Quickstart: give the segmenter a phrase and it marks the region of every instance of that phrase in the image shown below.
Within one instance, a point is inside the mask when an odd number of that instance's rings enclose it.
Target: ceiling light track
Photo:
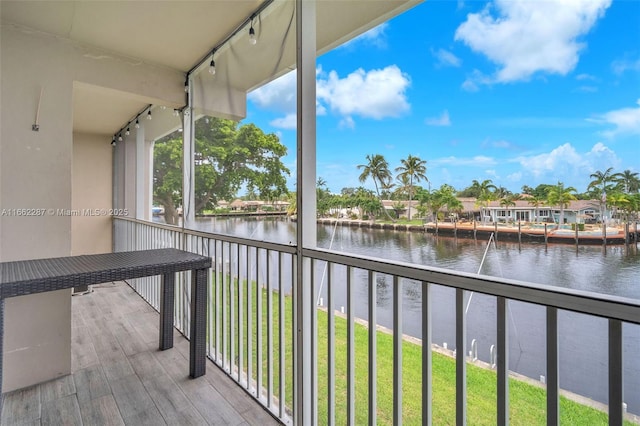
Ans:
[[[266,8],[273,3],[274,0],[265,0],[258,8],[237,27],[221,42],[215,46],[199,61],[187,73],[187,78],[198,69],[209,61],[213,61],[215,53],[231,40],[234,36],[242,31],[246,30],[247,26],[249,26],[249,31],[250,41],[251,43],[251,30],[253,29],[254,36],[253,40],[255,40],[255,30],[253,27],[253,23]]]
[[[151,119],[151,112],[152,104],[149,104],[137,114],[114,134],[112,140],[111,145],[115,146],[117,141],[123,141],[123,135],[129,137],[132,124],[136,130],[140,128],[139,119],[147,112],[147,119]]]
[[[186,106],[188,105],[189,87],[189,80],[191,75],[202,66],[209,62],[208,72],[212,75],[216,75],[216,66],[214,58],[216,52],[229,42],[235,36],[249,26],[248,32],[249,34],[249,43],[254,46],[257,42],[257,36],[254,27],[254,22],[265,9],[275,1],[273,0],[265,0],[255,11],[230,33],[219,43],[215,46],[203,57],[186,73],[185,78],[184,88],[187,98]],[[151,111],[152,103],[147,106],[122,127],[119,131],[114,134],[111,144],[115,146],[117,140],[122,140],[122,134],[129,135],[130,131],[130,127],[133,123],[136,130],[140,127],[139,121],[145,112],[147,113],[147,119],[151,120]],[[177,109],[177,111],[182,111],[182,109]]]

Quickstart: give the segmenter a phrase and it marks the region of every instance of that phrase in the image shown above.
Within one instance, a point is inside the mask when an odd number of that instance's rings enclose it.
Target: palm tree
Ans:
[[[518,194],[509,194],[505,196],[500,200],[500,205],[506,208],[507,212],[507,223],[509,220],[510,215],[509,212],[509,207],[515,207],[517,201],[521,199],[521,196]]]
[[[640,190],[640,182],[639,173],[631,171],[627,169],[620,173],[613,174],[613,179],[621,186],[625,193],[629,194]]]
[[[575,188],[571,187],[565,187],[562,182],[558,182],[558,184],[550,187],[547,193],[547,201],[550,206],[556,206],[556,205],[560,207],[560,212],[559,223],[560,225],[564,223],[564,210],[569,204],[571,200],[576,200],[576,196],[574,194],[577,192]]]
[[[615,182],[615,175],[611,173],[614,167],[610,167],[603,172],[599,170],[591,174],[590,177],[593,180],[588,185],[587,189],[600,189],[600,215],[603,222],[607,211],[606,206],[606,194],[614,189],[614,185],[611,184]]]
[[[539,207],[544,204],[546,200],[542,197],[538,196],[532,196],[527,199],[527,201],[530,205],[534,206],[535,212],[535,223],[539,222]]]
[[[411,184],[408,176],[404,175],[398,175],[396,179],[398,182],[394,191],[393,194],[395,198],[402,198],[406,196],[408,199],[410,196],[410,192]]]
[[[414,179],[417,183],[422,179],[428,180],[426,174],[426,161],[419,158],[419,157],[410,155],[405,159],[401,159],[401,165],[395,169],[396,172],[400,172],[399,177],[409,177],[409,185],[408,189],[409,197],[408,216],[408,220],[411,220],[411,206],[413,191],[413,187]]]
[[[607,195],[607,201],[614,209],[614,216],[617,214],[618,210],[622,210],[626,212],[627,220],[629,215],[629,207],[631,207],[631,203],[628,195],[622,192],[615,192]]]
[[[366,156],[367,164],[359,165],[356,167],[363,170],[359,177],[359,181],[364,183],[370,176],[373,181],[379,200],[380,198],[380,187],[382,187],[390,182],[392,177],[392,176],[387,162],[383,155],[378,154]],[[383,209],[389,220],[394,221],[385,209]]]
[[[445,207],[448,213],[457,212],[461,211],[463,207],[462,203],[457,198],[455,189],[451,186],[447,184],[443,184],[438,190],[434,191],[432,199],[432,206],[435,212],[437,218],[437,212],[440,208]]]
[[[498,186],[494,191],[496,198],[501,199],[499,198],[504,198],[508,196],[512,195],[512,192],[506,188],[502,186]]]
[[[292,216],[297,214],[297,195],[295,191],[290,191],[287,196],[287,200],[289,204],[287,208],[287,214],[288,216]]]
[[[494,193],[497,188],[490,179],[488,179],[481,182],[474,180],[472,182],[471,189],[476,196],[476,205],[481,206],[481,220],[483,224],[485,220],[484,210],[488,205],[489,201],[494,200]]]

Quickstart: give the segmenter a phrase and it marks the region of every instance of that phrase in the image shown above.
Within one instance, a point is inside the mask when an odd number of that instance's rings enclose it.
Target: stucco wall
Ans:
[[[103,211],[109,212],[112,207],[112,154],[113,148],[110,144],[110,138],[105,136],[73,133],[72,209],[76,212],[80,212],[79,216],[73,216],[71,220],[72,255],[112,252],[112,218]],[[87,214],[90,210],[92,215]]]
[[[111,246],[107,218],[89,219],[64,215],[57,212],[81,206],[93,207],[93,203],[103,203],[111,207],[111,157],[110,136],[73,135],[73,82],[80,82],[162,100],[168,104],[179,104],[184,98],[182,73],[128,60],[59,38],[7,24],[2,24],[0,38],[0,76],[1,82],[0,119],[0,210],[11,212],[15,209],[45,209],[45,215],[28,217],[9,214],[0,215],[0,261],[66,256],[73,253],[109,251]],[[5,322],[3,391],[8,391],[66,374],[70,371],[71,319],[71,303],[70,290],[6,300]],[[39,117],[40,132],[32,131],[41,91],[42,95]],[[93,173],[95,177],[92,191],[86,181]]]

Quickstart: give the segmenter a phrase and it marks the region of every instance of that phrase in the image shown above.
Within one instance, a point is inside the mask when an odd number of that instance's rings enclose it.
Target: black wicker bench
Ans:
[[[173,321],[175,272],[191,270],[191,294],[190,349],[190,376],[194,378],[205,374],[206,364],[206,312],[208,281],[208,269],[211,265],[211,258],[175,249],[157,249],[151,250],[18,261],[0,263],[0,414],[2,409],[2,364],[4,325],[4,299],[12,297],[33,294],[107,282],[124,280],[157,275],[161,275],[160,308],[160,324],[159,349],[164,350],[173,347]]]

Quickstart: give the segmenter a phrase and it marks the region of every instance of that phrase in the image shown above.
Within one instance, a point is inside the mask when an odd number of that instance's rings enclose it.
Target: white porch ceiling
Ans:
[[[221,42],[260,7],[262,0],[222,0],[200,1],[183,0],[163,1],[45,1],[1,0],[0,15],[3,23],[11,23],[112,52],[119,55],[186,73],[216,45]],[[423,0],[319,0],[317,16],[318,53],[325,52],[413,6]],[[92,87],[86,84],[75,84],[74,89],[74,131],[104,134],[113,134],[151,100],[104,88]],[[272,64],[262,65],[264,57],[280,54],[281,44],[261,41],[259,54],[248,52],[248,43],[238,43],[241,47],[235,52],[243,54],[241,62],[225,64],[229,80],[227,84],[231,87],[242,90],[250,90],[282,74],[295,65],[295,48],[288,50],[280,64],[280,69],[274,70]],[[281,7],[293,0],[276,0],[269,8]],[[268,13],[264,13],[262,25],[267,26]]]

